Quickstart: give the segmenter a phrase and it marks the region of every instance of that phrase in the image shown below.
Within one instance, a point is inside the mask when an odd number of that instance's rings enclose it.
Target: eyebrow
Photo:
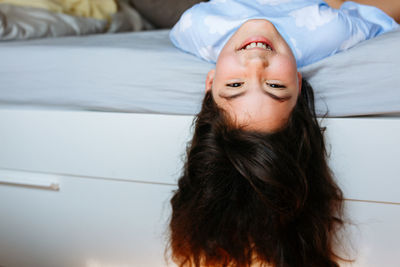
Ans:
[[[278,102],[283,102],[288,100],[291,99],[292,96],[291,95],[286,97],[279,97],[274,94],[271,93],[267,91],[263,91],[263,93],[275,100],[280,101]],[[245,95],[247,91],[242,92],[237,94],[229,95],[222,94],[224,93],[219,94],[220,97],[225,99],[228,101],[230,101],[234,99],[235,98]]]

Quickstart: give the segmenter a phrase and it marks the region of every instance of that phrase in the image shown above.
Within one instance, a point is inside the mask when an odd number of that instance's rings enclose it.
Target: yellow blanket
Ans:
[[[117,12],[117,5],[116,0],[0,0],[0,4],[3,3],[24,6],[46,9],[50,11],[69,14],[70,15],[86,17],[90,17],[98,19],[110,19],[111,15]]]

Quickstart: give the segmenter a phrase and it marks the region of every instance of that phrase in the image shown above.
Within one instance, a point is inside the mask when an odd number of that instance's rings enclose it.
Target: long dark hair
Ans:
[[[337,262],[338,258],[334,251],[333,244],[337,231],[343,224],[343,196],[327,164],[327,158],[323,134],[323,130],[319,125],[315,114],[313,91],[309,84],[303,79],[301,93],[286,126],[278,132],[268,134],[241,129],[233,125],[224,111],[219,108],[214,101],[211,93],[207,93],[204,99],[201,112],[196,116],[194,135],[187,149],[187,159],[175,193],[171,200],[172,210],[169,245],[173,261],[180,266],[241,266],[246,267],[251,265],[284,267],[303,266],[339,266]]]

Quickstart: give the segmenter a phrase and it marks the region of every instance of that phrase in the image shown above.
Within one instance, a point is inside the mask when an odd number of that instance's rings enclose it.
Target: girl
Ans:
[[[316,119],[312,89],[297,70],[298,66],[305,66],[330,55],[349,48],[356,43],[399,27],[394,20],[379,9],[350,2],[310,0],[259,0],[255,1],[235,0],[216,0],[196,5],[187,11],[171,32],[171,40],[179,47],[202,58],[216,63],[216,68],[208,73],[206,80],[206,93],[200,113],[196,116],[194,136],[188,147],[186,163],[176,191],[171,201],[172,213],[170,224],[170,245],[173,260],[180,266],[337,266],[341,258],[336,249],[337,233],[343,223],[343,196],[327,164],[323,132]]]
[[[206,91],[212,92],[213,98],[238,124],[252,129],[273,132],[284,126],[301,90],[301,76],[297,69],[349,48],[362,41],[399,27],[393,19],[378,8],[358,4],[354,2],[344,2],[339,9],[334,9],[322,0],[254,0],[250,1],[240,0],[216,0],[196,5],[184,13],[177,25],[171,31],[171,40],[176,46],[203,59],[216,63],[216,68],[208,73],[206,81]],[[400,1],[395,8],[386,8],[399,17]],[[332,6],[339,6],[340,0],[330,0]],[[378,1],[381,5],[386,2]]]

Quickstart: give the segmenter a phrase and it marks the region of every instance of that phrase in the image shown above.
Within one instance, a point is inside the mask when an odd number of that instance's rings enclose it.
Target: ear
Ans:
[[[206,92],[209,92],[207,91],[211,90],[215,74],[215,69],[213,69],[209,71],[206,78],[205,87]]]
[[[300,72],[297,72],[298,80],[299,93],[300,91],[301,93],[302,85],[302,76]]]

